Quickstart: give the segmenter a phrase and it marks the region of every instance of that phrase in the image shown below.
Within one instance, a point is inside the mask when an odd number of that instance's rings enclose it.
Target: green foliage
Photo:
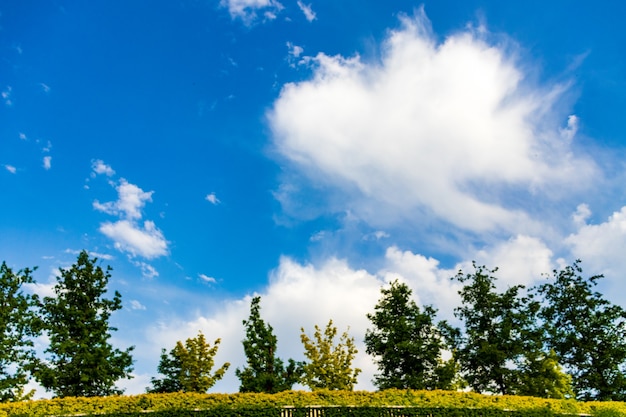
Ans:
[[[40,361],[34,369],[34,374],[41,385],[59,397],[72,396],[102,396],[121,393],[114,385],[118,379],[130,377],[132,366],[131,348],[123,352],[112,347],[107,341],[111,336],[110,332],[117,330],[108,324],[111,313],[122,308],[121,296],[117,291],[112,299],[103,299],[110,276],[110,266],[105,270],[96,265],[97,259],[90,259],[86,251],[82,251],[78,256],[77,262],[68,269],[60,269],[60,275],[54,288],[55,297],[44,297],[41,309],[43,324],[51,342],[45,352],[50,356],[44,361]]]
[[[357,381],[357,377],[361,370],[357,368],[352,369],[352,362],[357,352],[354,342],[354,338],[350,338],[346,331],[342,334],[337,345],[334,344],[334,340],[337,335],[337,329],[330,319],[323,334],[320,328],[315,324],[314,340],[308,337],[302,327],[301,340],[305,349],[305,355],[308,360],[302,367],[301,383],[313,390],[323,389],[336,390],[352,390]]]
[[[246,331],[246,338],[242,341],[247,362],[247,366],[241,370],[237,369],[236,374],[240,381],[240,392],[258,392],[273,393],[288,390],[299,380],[301,372],[301,365],[290,358],[286,367],[282,360],[276,357],[277,339],[271,326],[263,321],[260,316],[260,297],[256,296],[251,303],[251,310],[249,319],[243,321]]]
[[[36,316],[33,308],[37,300],[35,296],[24,294],[22,290],[22,285],[33,283],[32,270],[28,268],[15,272],[3,262],[0,266],[0,402],[17,401],[29,398],[34,392],[24,393],[23,389],[28,380],[27,368],[32,364],[34,358],[32,337],[37,335]]]
[[[547,334],[547,343],[558,355],[562,363],[573,376],[573,387],[577,398],[587,400],[626,400],[626,311],[619,306],[612,304],[593,289],[602,275],[593,276],[587,279],[582,277],[581,261],[577,260],[574,264],[559,271],[553,271],[553,280],[539,286],[536,292],[544,297],[545,302],[539,314],[543,320]]]
[[[27,416],[31,417],[79,415],[142,416],[150,415],[175,417],[186,416],[265,416],[280,412],[283,417],[315,416],[307,410],[342,414],[332,415],[358,415],[369,416],[373,414],[353,414],[377,410],[385,416],[414,415],[477,417],[523,416],[528,417],[558,415],[586,415],[607,417],[626,416],[626,404],[622,402],[595,402],[585,403],[572,400],[559,400],[517,396],[483,395],[470,392],[391,390],[373,392],[355,391],[333,391],[321,390],[312,392],[288,391],[275,394],[254,393],[214,394],[181,393],[79,398],[71,397],[0,404],[0,417]]]
[[[204,393],[223,377],[226,371],[231,366],[228,362],[212,374],[212,370],[215,364],[214,359],[221,341],[217,339],[212,347],[206,340],[203,334],[201,332],[194,338],[188,338],[183,345],[180,340],[168,355],[163,348],[158,369],[159,373],[165,375],[163,379],[152,379],[153,386],[149,391],[154,393],[177,392],[191,392]]]
[[[559,399],[574,398],[574,393],[572,387],[572,377],[564,371],[562,367],[559,363],[558,356],[554,350],[550,350],[547,354],[540,352],[528,352],[524,362],[521,367],[520,379],[518,387],[514,390],[516,395],[520,395]]]
[[[449,389],[454,385],[456,376],[454,359],[445,363],[441,358],[443,350],[447,348],[444,336],[454,332],[444,321],[435,326],[434,319],[437,311],[430,306],[425,306],[423,312],[410,298],[412,293],[406,284],[394,281],[389,288],[381,288],[382,297],[376,305],[374,314],[367,315],[374,327],[367,330],[365,337],[366,353],[375,356],[379,372],[375,377],[374,383],[380,389],[398,388],[421,389]]]
[[[522,381],[528,384],[528,377],[522,378],[523,373],[522,366],[527,360],[527,355],[539,356],[540,334],[536,329],[534,317],[537,308],[535,304],[530,304],[528,299],[522,298],[519,293],[525,288],[520,285],[511,287],[501,294],[496,291],[495,286],[497,268],[492,271],[483,266],[477,266],[474,262],[474,273],[464,275],[460,270],[454,279],[464,284],[460,292],[462,306],[455,308],[455,314],[464,324],[464,335],[459,344],[457,352],[463,375],[472,389],[479,393],[486,392],[504,394],[515,394]]]

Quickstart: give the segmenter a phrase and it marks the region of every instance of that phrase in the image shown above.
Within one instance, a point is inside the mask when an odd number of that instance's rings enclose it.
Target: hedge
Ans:
[[[590,415],[604,417],[626,416],[626,402],[578,402],[574,400],[558,400],[516,396],[485,395],[463,392],[441,391],[387,390],[377,392],[355,391],[288,391],[276,394],[239,393],[235,394],[202,394],[184,393],[78,398],[61,398],[0,404],[0,417],[30,416],[35,417],[81,415],[133,416],[152,417],[188,416],[201,417],[217,415],[222,416],[267,416],[286,408],[285,412],[298,414],[283,414],[283,417],[299,417],[304,411],[299,410],[314,407],[323,411],[323,417],[341,415],[370,417],[385,408],[385,416],[412,415],[481,417],[529,417],[555,415]],[[396,407],[404,414],[393,414]]]

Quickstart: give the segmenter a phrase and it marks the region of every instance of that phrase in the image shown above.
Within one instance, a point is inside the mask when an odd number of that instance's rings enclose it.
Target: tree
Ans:
[[[162,352],[158,372],[166,376],[162,379],[152,379],[153,388],[147,391],[155,393],[178,392],[187,392],[206,393],[217,381],[221,380],[231,363],[226,362],[215,373],[211,373],[215,364],[214,359],[221,341],[217,339],[212,347],[206,340],[201,331],[195,338],[189,338],[183,343],[179,340],[175,347],[167,354],[164,348]]]
[[[374,314],[366,314],[375,328],[367,330],[365,337],[366,353],[375,356],[379,372],[375,377],[374,383],[380,389],[396,388],[401,389],[450,389],[455,382],[456,376],[454,358],[448,361],[442,361],[442,352],[447,348],[446,335],[453,333],[453,329],[444,322],[434,323],[436,311],[432,306],[426,306],[422,311],[410,298],[412,293],[406,284],[394,280],[389,288],[381,288],[382,296],[375,308]]]
[[[505,394],[515,394],[519,386],[522,372],[521,367],[525,362],[528,354],[539,357],[540,333],[536,328],[534,320],[538,308],[536,303],[530,303],[528,299],[520,297],[520,291],[525,288],[520,285],[511,287],[501,294],[495,291],[496,269],[491,270],[473,263],[474,273],[464,275],[461,270],[453,279],[465,284],[459,292],[462,302],[462,306],[455,308],[455,316],[461,320],[465,327],[457,352],[463,376],[474,391],[481,393],[486,392]]]
[[[334,340],[337,335],[337,329],[330,319],[323,334],[320,328],[315,324],[314,340],[308,337],[302,327],[301,340],[305,349],[305,355],[309,362],[305,362],[302,367],[301,383],[307,386],[312,390],[324,389],[335,390],[352,390],[357,381],[357,377],[361,370],[357,368],[352,369],[352,362],[357,352],[354,342],[354,338],[350,338],[347,331],[342,334],[337,345],[334,344]]]
[[[543,296],[544,302],[539,314],[543,321],[547,336],[547,345],[556,352],[562,363],[573,378],[573,388],[577,398],[583,400],[626,400],[626,311],[603,298],[594,288],[603,275],[596,275],[586,279],[582,277],[581,260],[576,260],[572,265],[558,271],[553,271],[553,280],[537,287],[536,292]]]
[[[27,370],[34,360],[33,345],[32,337],[34,337],[39,333],[36,325],[36,313],[33,309],[38,297],[25,294],[22,290],[22,286],[34,282],[31,274],[34,270],[28,268],[15,272],[3,262],[0,267],[0,401],[19,401],[30,398],[34,392],[24,393],[24,387],[28,381],[28,374]]]
[[[516,395],[530,396],[546,398],[561,399],[568,399],[574,397],[571,375],[567,374],[559,363],[559,357],[553,349],[546,353],[534,351],[528,353],[524,362],[521,367],[520,377],[518,386],[513,389]]]
[[[97,258],[91,259],[85,250],[78,255],[77,262],[67,269],[61,269],[54,289],[55,297],[45,297],[41,306],[41,313],[44,326],[51,342],[45,352],[49,354],[47,360],[38,362],[34,372],[35,376],[43,387],[51,391],[58,397],[73,396],[103,396],[122,393],[114,385],[116,381],[122,378],[129,378],[132,370],[132,347],[123,352],[118,349],[114,349],[108,341],[114,328],[108,324],[111,313],[122,308],[121,295],[116,291],[112,299],[103,298],[110,276],[111,267],[107,267],[106,271],[96,264]]]
[[[258,392],[273,393],[288,390],[298,381],[301,373],[300,365],[290,358],[286,367],[282,360],[276,357],[277,339],[271,326],[263,321],[260,316],[260,297],[258,296],[252,299],[249,319],[243,321],[246,331],[246,338],[242,341],[247,362],[247,366],[241,370],[237,369],[236,374],[241,383],[239,392]]]

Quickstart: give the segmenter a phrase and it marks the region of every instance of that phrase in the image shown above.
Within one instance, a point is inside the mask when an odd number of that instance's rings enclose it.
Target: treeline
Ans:
[[[397,280],[382,288],[378,302],[367,316],[371,324],[364,337],[366,352],[373,357],[378,369],[373,382],[378,389],[471,390],[475,392],[586,400],[626,400],[626,310],[605,299],[595,288],[602,275],[583,278],[580,260],[555,272],[542,284],[528,289],[519,284],[500,293],[495,287],[497,270],[474,264],[471,273],[460,271],[452,279],[460,284],[461,305],[453,310],[462,327],[436,320],[437,310],[432,306],[417,306],[407,285]],[[113,348],[108,341],[115,330],[108,323],[111,313],[121,308],[121,296],[117,291],[111,299],[104,298],[111,268],[102,269],[84,250],[71,268],[61,270],[54,288],[55,296],[41,298],[24,292],[22,286],[34,283],[31,268],[14,272],[3,263],[0,272],[0,401],[26,400],[33,394],[24,392],[24,387],[31,377],[57,397],[76,396],[103,396],[122,393],[114,386],[117,380],[131,376],[133,346],[123,351]],[[259,296],[251,301],[249,318],[243,321],[246,334],[242,342],[247,364],[234,372],[240,381],[240,392],[274,393],[289,390],[298,382],[312,389],[352,390],[361,371],[351,365],[357,352],[353,338],[345,331],[337,340],[338,332],[331,319],[323,329],[316,325],[312,338],[301,328],[305,361],[277,358],[277,339],[271,326],[261,318]],[[157,369],[161,377],[152,379],[148,392],[205,392],[224,376],[231,364],[225,363],[214,371],[220,338],[211,345],[200,331],[197,336],[179,342],[169,351],[163,349]],[[41,335],[48,336],[43,359],[36,356],[33,339]]]

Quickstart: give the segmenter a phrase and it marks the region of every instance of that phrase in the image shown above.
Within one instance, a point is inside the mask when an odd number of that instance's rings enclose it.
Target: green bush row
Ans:
[[[376,412],[367,410],[384,408],[391,410],[400,406],[405,416],[409,409],[431,410],[431,416],[500,416],[505,409],[507,416],[530,416],[569,414],[576,415],[585,414],[605,417],[626,416],[626,402],[578,402],[574,400],[559,400],[517,396],[483,395],[465,392],[440,391],[386,390],[377,392],[355,391],[287,391],[276,394],[243,393],[229,394],[205,394],[183,393],[77,398],[71,397],[0,404],[0,417],[29,416],[34,417],[80,415],[132,416],[139,415],[152,417],[187,416],[202,417],[211,415],[266,416],[273,410],[280,410],[286,407],[293,407],[293,411],[308,407],[322,407],[329,417],[343,406],[347,416],[370,416],[375,414],[353,414],[357,413]],[[284,414],[283,417],[300,417],[295,415]],[[399,414],[385,414],[393,417]],[[258,414],[262,409],[265,414]]]

